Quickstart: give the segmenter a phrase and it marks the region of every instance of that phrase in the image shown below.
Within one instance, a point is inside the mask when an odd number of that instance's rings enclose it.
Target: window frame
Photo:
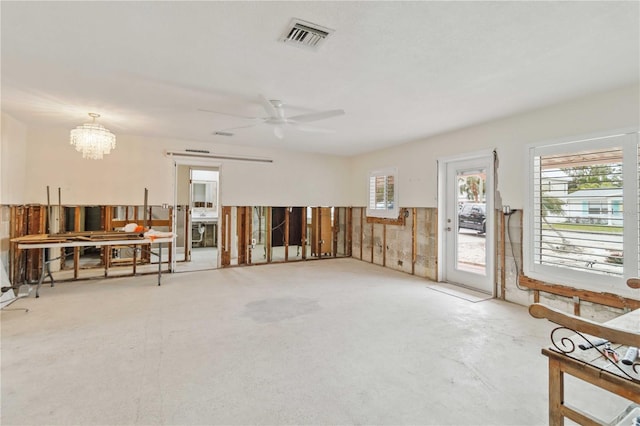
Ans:
[[[367,204],[366,213],[367,217],[391,219],[398,219],[400,210],[398,204],[398,173],[397,168],[391,167],[370,171],[369,173],[367,183]],[[393,176],[393,199],[391,200],[385,196],[384,205],[388,205],[389,201],[393,202],[393,206],[391,209],[387,208],[372,208],[371,197],[373,191],[375,194],[375,187],[372,187],[372,179],[383,177],[387,178],[389,176]],[[385,186],[387,186],[386,178],[385,180]]]
[[[615,132],[581,138],[575,138],[532,144],[527,147],[526,162],[526,172],[525,207],[523,241],[523,271],[526,276],[546,282],[565,284],[580,289],[602,292],[609,292],[624,296],[636,296],[626,284],[628,278],[640,275],[639,257],[640,247],[638,212],[640,193],[640,174],[638,170],[639,143],[637,129],[627,131]],[[534,210],[535,178],[534,160],[536,156],[576,152],[606,148],[617,146],[622,147],[623,157],[623,182],[624,226],[623,239],[624,263],[622,276],[611,276],[549,265],[536,264],[534,258],[535,253],[534,240],[535,222]]]

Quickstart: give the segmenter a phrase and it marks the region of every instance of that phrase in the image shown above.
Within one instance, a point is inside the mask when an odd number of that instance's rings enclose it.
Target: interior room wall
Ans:
[[[0,240],[0,260],[3,273],[2,286],[7,284],[8,279],[5,273],[9,265],[8,256],[10,245],[10,209],[7,205],[14,204],[20,204],[24,202],[24,193],[27,169],[27,127],[7,114],[1,113],[0,138]]]
[[[370,171],[387,167],[398,167],[398,194],[400,207],[433,207],[434,214],[432,220],[427,221],[437,236],[437,162],[438,158],[496,149],[498,155],[496,208],[505,203],[521,211],[525,203],[527,146],[531,144],[618,130],[638,130],[640,126],[640,86],[636,85],[617,89],[529,112],[478,125],[392,148],[373,152],[353,158],[351,168],[352,198],[354,206],[366,206],[368,191],[367,177]],[[518,268],[522,268],[522,216],[520,212],[509,225],[510,231],[506,246],[504,294],[505,299],[518,304],[527,305],[533,302],[533,293],[517,286]],[[398,251],[409,253],[411,249],[411,239],[400,237],[393,241],[394,233],[389,233],[385,242],[388,247],[396,246]],[[608,307],[584,305],[581,313],[587,317],[603,319],[611,313]],[[571,299],[545,294],[545,301],[572,312]],[[371,227],[374,239],[366,235],[362,242],[364,253],[375,253],[368,240],[375,241],[375,229]],[[354,235],[354,258],[358,252],[357,239]],[[362,260],[381,264],[368,256],[363,256]],[[383,266],[396,268],[393,262]],[[498,274],[496,284],[501,285]],[[371,226],[364,226],[365,231]],[[432,279],[437,277],[426,275]]]
[[[1,140],[0,155],[1,172],[0,175],[0,204],[21,204],[25,202],[24,195],[25,185],[27,173],[27,126],[15,119],[9,115],[2,113],[1,116],[0,136]]]
[[[317,154],[232,146],[226,145],[124,135],[117,134],[117,147],[102,160],[87,160],[68,143],[68,129],[52,129],[30,128],[28,134],[27,153],[29,168],[22,203],[46,203],[46,190],[47,184],[57,196],[57,187],[61,188],[63,204],[95,205],[102,204],[141,205],[144,200],[144,189],[149,188],[149,205],[174,204],[174,161],[164,155],[165,150],[204,149],[217,154],[271,158],[274,163],[263,163],[229,160],[216,161],[220,166],[220,199],[222,205],[262,205],[279,206],[302,205],[345,205],[349,201],[348,178],[348,159],[340,157]],[[7,176],[3,167],[2,176]]]
[[[401,207],[437,207],[437,158],[496,149],[498,154],[497,187],[503,204],[507,204],[514,208],[523,208],[524,202],[526,148],[529,144],[614,130],[640,127],[640,86],[632,85],[489,122],[395,147],[364,154],[353,158],[351,167],[352,201],[353,206],[365,206],[367,199],[367,177],[371,170],[387,167],[398,167],[398,201]],[[500,208],[499,197],[496,204]]]

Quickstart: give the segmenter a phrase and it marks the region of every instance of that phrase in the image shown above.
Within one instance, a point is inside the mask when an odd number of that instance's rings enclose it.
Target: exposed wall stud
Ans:
[[[417,208],[412,208],[412,231],[411,266],[411,274],[415,276],[415,269],[417,257]]]

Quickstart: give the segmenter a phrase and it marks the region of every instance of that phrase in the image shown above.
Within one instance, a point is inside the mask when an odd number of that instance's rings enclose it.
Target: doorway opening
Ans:
[[[175,247],[175,256],[176,262],[174,270],[178,272],[215,269],[219,266],[218,253],[219,184],[219,167],[188,164],[176,164],[176,222],[175,231],[177,235]]]

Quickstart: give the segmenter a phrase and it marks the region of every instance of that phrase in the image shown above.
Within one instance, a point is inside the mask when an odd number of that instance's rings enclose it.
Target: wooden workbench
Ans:
[[[46,260],[46,250],[53,248],[82,247],[115,246],[135,246],[158,244],[158,252],[156,253],[150,250],[150,252],[158,257],[158,285],[161,285],[162,265],[162,245],[165,243],[173,243],[175,236],[172,237],[155,237],[130,239],[128,238],[121,238],[82,240],[73,239],[61,240],[59,238],[41,242],[22,242],[18,241],[18,248],[23,250],[42,249],[42,269],[36,289],[36,297],[39,297],[39,290],[44,280],[45,276],[49,275],[52,287],[54,285],[54,281],[49,269],[48,263],[52,260]]]

